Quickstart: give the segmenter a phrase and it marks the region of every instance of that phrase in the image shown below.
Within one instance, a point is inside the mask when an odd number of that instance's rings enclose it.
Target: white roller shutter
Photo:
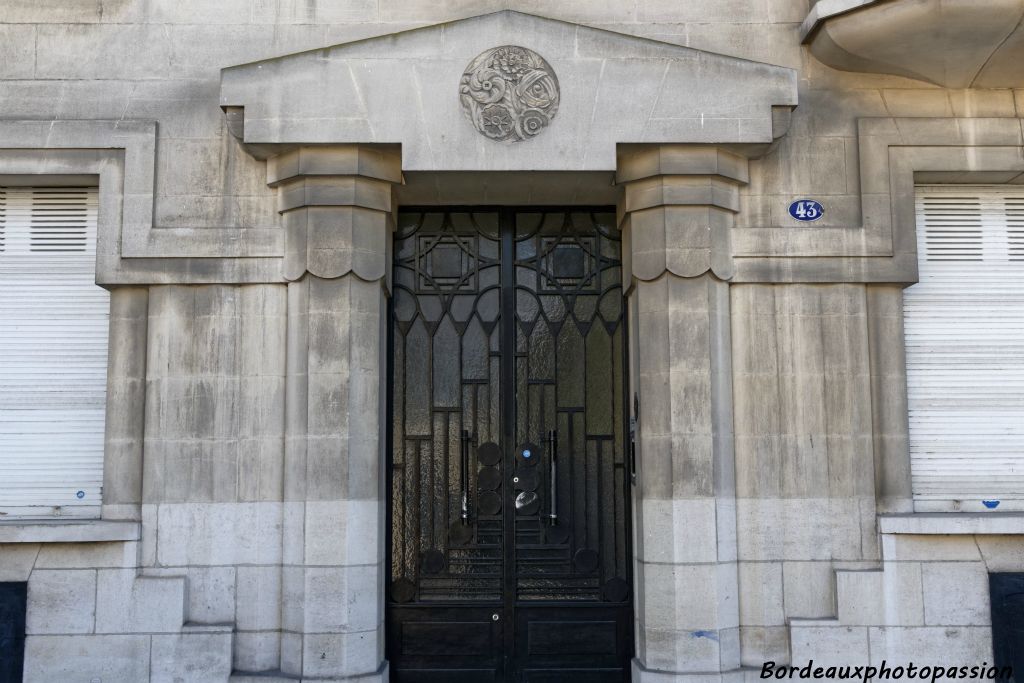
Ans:
[[[109,293],[95,284],[97,193],[95,188],[0,187],[0,518],[19,516],[100,516],[109,306]]]
[[[905,290],[904,303],[912,476],[915,507],[918,511],[987,510],[1024,510],[1024,191],[1003,188],[939,186],[918,188],[916,201],[918,254],[921,281]]]

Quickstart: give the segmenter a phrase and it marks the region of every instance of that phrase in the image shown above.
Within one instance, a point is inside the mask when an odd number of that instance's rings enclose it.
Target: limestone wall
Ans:
[[[1024,91],[996,90],[949,91],[906,78],[855,74],[833,70],[816,61],[800,44],[798,29],[808,10],[808,0],[718,0],[698,3],[655,0],[582,2],[477,0],[453,3],[386,1],[333,3],[327,0],[232,1],[219,3],[124,0],[70,3],[6,0],[0,20],[4,59],[0,59],[0,118],[157,119],[159,126],[155,225],[192,228],[238,227],[265,228],[276,225],[273,194],[266,186],[262,164],[241,150],[226,132],[218,101],[219,70],[226,66],[508,8],[797,69],[800,74],[800,101],[788,135],[764,160],[754,162],[738,222],[742,226],[794,225],[785,210],[794,195],[814,195],[827,205],[821,226],[861,224],[855,119],[867,116],[945,116],[1012,117],[1024,115]],[[470,125],[456,118],[452,125]]]
[[[163,275],[114,292],[104,514],[112,519],[142,520],[141,539],[108,543],[0,545],[0,580],[30,581],[27,680],[157,680],[224,681],[229,670],[273,670],[330,652],[354,658],[334,666],[367,672],[382,655],[376,597],[363,614],[338,598],[377,585],[380,561],[343,520],[374,515],[376,503],[344,502],[362,496],[306,467],[305,448],[320,436],[349,438],[348,406],[359,420],[376,421],[381,358],[365,353],[382,339],[380,287],[351,275],[344,285],[286,285],[277,265],[260,270],[252,285],[229,284],[199,257],[180,266],[181,272],[212,285],[163,285]],[[1024,115],[1024,90],[948,90],[905,78],[840,72],[824,66],[800,45],[799,26],[809,10],[809,0],[551,0],[430,2],[425,0],[94,0],[0,0],[0,119],[156,120],[154,228],[180,228],[179,245],[198,243],[219,228],[248,228],[221,239],[228,252],[249,236],[264,235],[267,255],[282,246],[280,209],[264,163],[239,146],[219,105],[221,68],[508,8],[796,69],[800,95],[787,132],[736,181],[735,234],[762,228],[789,228],[733,242],[785,252],[810,230],[864,225],[862,187],[882,180],[862,177],[858,119],[865,117],[974,117],[1006,120],[1011,130]],[[718,399],[730,407],[735,440],[736,553],[722,560],[738,578],[739,659],[743,665],[845,656],[893,659],[936,652],[970,663],[991,658],[985,571],[1024,570],[1024,543],[1016,536],[879,535],[876,513],[909,511],[900,285],[863,284],[857,264],[846,264],[842,284],[762,284],[706,285],[717,292],[715,315],[731,323],[732,396]],[[356,318],[347,305],[364,310],[359,376],[349,385],[349,366],[314,351],[308,378],[288,346],[297,341],[324,352],[340,344],[322,322]],[[709,609],[726,639],[701,655],[720,663],[735,660],[734,603]],[[814,228],[800,228],[785,212],[790,201],[804,196],[821,200],[827,213]],[[679,624],[694,600],[681,580],[670,607],[671,652],[690,635]],[[295,492],[287,490],[286,423],[321,422],[295,446]],[[728,506],[697,500],[707,538],[720,539]],[[376,432],[355,445],[365,477],[378,446]],[[314,400],[285,406],[286,375],[302,376],[296,395]],[[614,100],[625,112],[654,107],[625,90]],[[700,548],[684,560],[698,565],[722,554]],[[716,364],[707,376],[723,382],[725,361],[703,348]],[[696,482],[672,482],[667,488],[686,493]],[[290,562],[331,567],[284,571]],[[717,415],[707,434],[731,417]],[[285,547],[289,523],[297,546]],[[347,635],[314,636],[330,629]]]
[[[744,664],[758,665],[766,659],[782,660],[788,654],[787,618],[828,616],[834,613],[834,571],[837,566],[863,566],[879,558],[876,536],[866,288],[862,285],[738,285],[732,287],[734,401],[740,608]]]

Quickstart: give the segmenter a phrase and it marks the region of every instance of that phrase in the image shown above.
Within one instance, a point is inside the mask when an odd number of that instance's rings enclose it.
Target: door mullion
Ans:
[[[510,474],[514,469],[516,392],[515,359],[516,344],[515,297],[515,213],[509,209],[503,209],[500,214],[501,254],[501,305],[500,310],[501,332],[501,378],[503,451],[502,476],[506,478],[501,488],[504,498],[502,507],[503,513],[503,603],[505,624],[503,630],[505,648],[504,655],[504,672],[506,681],[511,682],[514,675],[515,629],[515,612],[516,580],[514,491],[509,481]]]

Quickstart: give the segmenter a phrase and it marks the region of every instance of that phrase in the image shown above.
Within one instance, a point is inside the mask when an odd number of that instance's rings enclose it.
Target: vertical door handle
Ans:
[[[550,469],[549,476],[550,482],[549,522],[553,525],[557,524],[557,430],[550,430],[548,434],[549,454],[549,465]]]
[[[461,520],[464,525],[469,523],[469,455],[470,435],[469,431],[464,429],[461,433],[460,442],[461,475],[460,479],[461,487],[461,511],[460,516]]]

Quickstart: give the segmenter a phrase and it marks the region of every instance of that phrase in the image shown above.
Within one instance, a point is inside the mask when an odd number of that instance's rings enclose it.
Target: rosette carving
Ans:
[[[559,84],[553,69],[540,55],[528,49],[517,46],[500,46],[486,51],[471,61],[460,81],[460,99],[464,113],[480,133],[493,140],[516,142],[532,138],[548,126],[556,114],[559,103]]]

